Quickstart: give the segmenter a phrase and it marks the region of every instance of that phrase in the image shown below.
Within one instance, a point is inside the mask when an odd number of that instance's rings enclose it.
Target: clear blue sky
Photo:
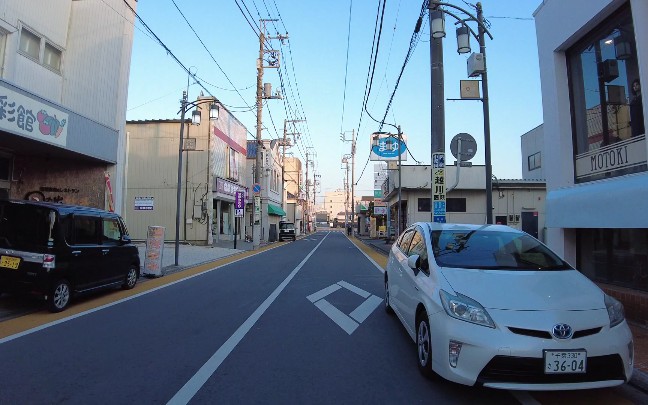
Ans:
[[[298,128],[302,135],[300,145],[290,150],[304,161],[306,149],[316,153],[315,170],[322,176],[318,195],[343,187],[342,154],[350,152],[350,143],[340,142],[340,132],[355,130],[358,134],[356,161],[356,195],[372,195],[374,162],[368,162],[370,133],[378,130],[378,125],[365,113],[360,122],[379,0],[354,0],[351,11],[351,28],[348,32],[350,1],[240,0],[211,1],[171,0],[138,0],[138,15],[177,58],[201,79],[204,86],[233,112],[248,129],[248,139],[254,139],[256,121],[254,105],[259,39],[239,8],[243,9],[252,25],[258,27],[260,18],[281,18],[275,25],[269,25],[270,35],[289,33],[289,39],[281,48],[278,41],[272,41],[273,48],[282,50],[284,100],[269,100],[263,110],[264,138],[274,139],[282,135],[284,119],[307,118]],[[521,178],[520,136],[543,122],[535,27],[532,15],[542,0],[483,0],[482,5],[494,39],[486,42],[488,69],[493,173],[499,178]],[[187,85],[188,74],[137,21],[132,55],[127,120],[178,118],[179,100]],[[430,77],[429,32],[426,14],[420,40],[405,70],[386,121],[401,126],[413,156],[424,164],[430,164]],[[373,117],[381,119],[404,61],[422,2],[410,0],[388,0],[386,4],[380,45],[367,108]],[[478,101],[446,101],[446,162],[454,161],[449,148],[451,138],[460,131],[472,134],[479,145],[473,164],[484,164],[482,103]],[[459,98],[459,80],[466,79],[466,55],[457,55],[453,21],[449,18],[446,22],[448,33],[444,43],[445,98]],[[264,82],[272,83],[274,89],[280,88],[281,81],[276,69],[265,69]],[[188,99],[194,100],[202,89],[191,80]],[[451,0],[453,4],[468,10],[468,4],[461,0]],[[348,39],[348,69],[345,92],[345,75]],[[472,39],[472,52],[478,51],[478,44]],[[405,164],[416,164],[411,158]],[[392,131],[386,125],[382,131]]]

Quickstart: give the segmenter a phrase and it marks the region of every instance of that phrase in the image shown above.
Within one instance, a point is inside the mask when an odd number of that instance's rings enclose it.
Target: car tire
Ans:
[[[53,284],[49,294],[47,297],[47,304],[49,311],[55,313],[60,312],[66,309],[70,303],[71,297],[71,289],[68,280],[61,279]]]
[[[292,238],[293,242],[296,241],[296,237],[294,237]]]
[[[139,273],[137,268],[135,265],[131,265],[126,275],[124,283],[122,286],[123,289],[128,290],[134,288],[137,282],[138,277],[138,273]]]
[[[384,281],[385,291],[384,299],[385,305],[385,310],[387,314],[392,315],[394,314],[394,311],[390,303],[390,297],[388,281],[386,277],[385,278],[385,283]]]
[[[420,372],[425,376],[429,378],[433,377],[434,374],[432,368],[432,352],[430,328],[429,320],[426,312],[422,310],[417,317],[416,328],[417,363]]]

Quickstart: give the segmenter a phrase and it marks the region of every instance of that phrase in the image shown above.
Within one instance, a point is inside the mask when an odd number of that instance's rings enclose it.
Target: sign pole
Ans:
[[[237,217],[235,217],[235,224],[234,241],[234,249],[238,248],[237,247],[237,243],[238,231],[239,233],[238,228],[239,218]]]

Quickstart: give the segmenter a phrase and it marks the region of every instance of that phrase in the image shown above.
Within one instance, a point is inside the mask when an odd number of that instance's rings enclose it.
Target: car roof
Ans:
[[[422,222],[419,222],[412,224],[412,228],[417,225],[429,231],[464,231],[462,230],[471,231],[477,230],[489,232],[492,231],[506,232],[517,233],[521,233],[521,231],[505,225],[491,224],[474,224],[452,223],[423,222]]]
[[[49,202],[38,201],[22,200],[2,200],[0,204],[8,203],[13,204],[27,206],[41,207],[55,210],[62,214],[79,213],[98,215],[118,216],[118,214],[97,208],[82,206]]]

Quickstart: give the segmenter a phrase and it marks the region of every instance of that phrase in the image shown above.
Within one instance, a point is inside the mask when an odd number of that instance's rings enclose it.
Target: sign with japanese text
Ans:
[[[165,227],[159,226],[149,226],[147,234],[145,256],[143,274],[145,275],[162,276],[162,260],[164,248],[164,239]]]
[[[433,216],[434,222],[446,223],[446,199],[445,176],[445,153],[433,153],[432,160],[432,172]]]
[[[69,118],[67,113],[35,100],[22,94],[0,86],[0,129],[31,138],[61,146],[66,146],[67,138],[67,125]]]
[[[243,209],[245,205],[244,191],[237,191],[235,194],[235,209]]]
[[[135,197],[134,200],[134,210],[154,211],[154,197]]]
[[[397,134],[381,133],[372,133],[370,141],[371,147],[370,160],[375,161],[380,161],[399,160],[399,154],[402,161],[407,160],[407,154],[406,139],[405,135],[401,134],[401,139],[400,143]]]

